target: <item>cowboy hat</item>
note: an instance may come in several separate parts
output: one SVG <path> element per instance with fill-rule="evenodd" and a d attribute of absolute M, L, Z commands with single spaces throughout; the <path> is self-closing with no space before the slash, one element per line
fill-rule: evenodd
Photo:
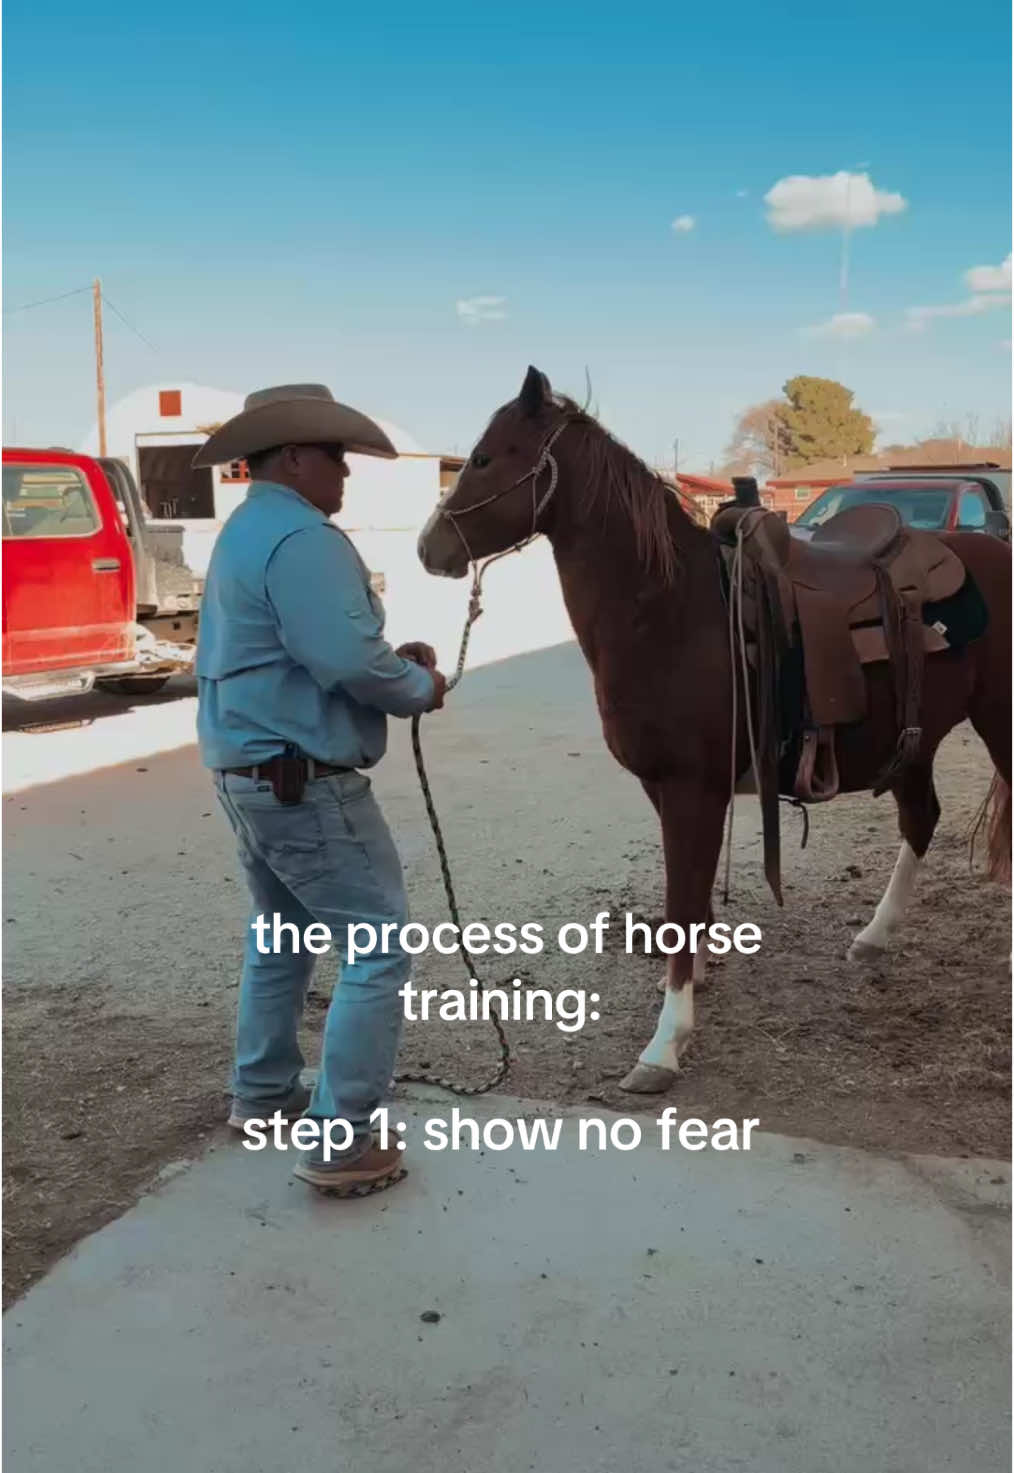
<path fill-rule="evenodd" d="M 341 444 L 348 452 L 389 459 L 396 458 L 398 452 L 379 425 L 358 411 L 335 401 L 329 389 L 321 384 L 282 385 L 257 391 L 246 396 L 243 411 L 216 429 L 194 456 L 193 467 L 207 467 L 232 461 L 281 445 L 316 444 Z"/>

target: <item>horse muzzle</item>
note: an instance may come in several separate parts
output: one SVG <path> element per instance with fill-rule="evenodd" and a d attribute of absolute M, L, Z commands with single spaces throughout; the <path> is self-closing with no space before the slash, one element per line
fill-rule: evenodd
<path fill-rule="evenodd" d="M 434 575 L 460 579 L 467 575 L 469 565 L 467 553 L 461 538 L 450 521 L 442 513 L 439 507 L 433 512 L 421 532 L 417 544 L 418 556 L 426 571 Z"/>

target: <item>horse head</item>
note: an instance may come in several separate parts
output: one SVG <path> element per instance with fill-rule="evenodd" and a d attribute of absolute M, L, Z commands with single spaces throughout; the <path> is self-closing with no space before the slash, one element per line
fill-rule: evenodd
<path fill-rule="evenodd" d="M 470 563 L 520 545 L 544 529 L 543 516 L 556 489 L 558 470 L 552 452 L 553 444 L 572 416 L 555 398 L 547 376 L 530 366 L 518 396 L 496 412 L 463 468 L 452 491 L 436 506 L 419 537 L 418 550 L 422 563 L 430 573 L 459 578 L 465 576 Z"/>

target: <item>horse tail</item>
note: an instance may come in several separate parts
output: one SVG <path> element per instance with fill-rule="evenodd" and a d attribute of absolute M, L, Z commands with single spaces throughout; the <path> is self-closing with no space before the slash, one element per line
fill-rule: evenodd
<path fill-rule="evenodd" d="M 987 823 L 987 849 L 988 871 L 990 878 L 1000 883 L 1007 884 L 1011 881 L 1012 810 L 1012 794 L 1010 785 L 997 772 L 992 782 Z"/>
<path fill-rule="evenodd" d="M 1012 812 L 1012 796 L 1010 784 L 996 770 L 987 794 L 974 823 L 970 837 L 970 850 L 972 854 L 980 831 L 985 832 L 988 879 L 1001 884 L 1009 884 L 1011 880 Z"/>

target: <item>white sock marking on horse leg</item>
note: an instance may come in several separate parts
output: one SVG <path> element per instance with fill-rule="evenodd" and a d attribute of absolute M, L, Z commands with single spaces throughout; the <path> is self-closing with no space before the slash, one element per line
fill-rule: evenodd
<path fill-rule="evenodd" d="M 679 1068 L 678 1059 L 692 1032 L 694 1019 L 693 982 L 687 981 L 679 988 L 667 987 L 658 1023 L 652 1039 L 640 1056 L 639 1062 L 675 1071 Z"/>
<path fill-rule="evenodd" d="M 860 950 L 865 948 L 886 949 L 894 932 L 900 924 L 913 891 L 921 860 L 915 854 L 908 842 L 903 841 L 891 878 L 871 921 L 855 938 L 853 946 Z"/>

